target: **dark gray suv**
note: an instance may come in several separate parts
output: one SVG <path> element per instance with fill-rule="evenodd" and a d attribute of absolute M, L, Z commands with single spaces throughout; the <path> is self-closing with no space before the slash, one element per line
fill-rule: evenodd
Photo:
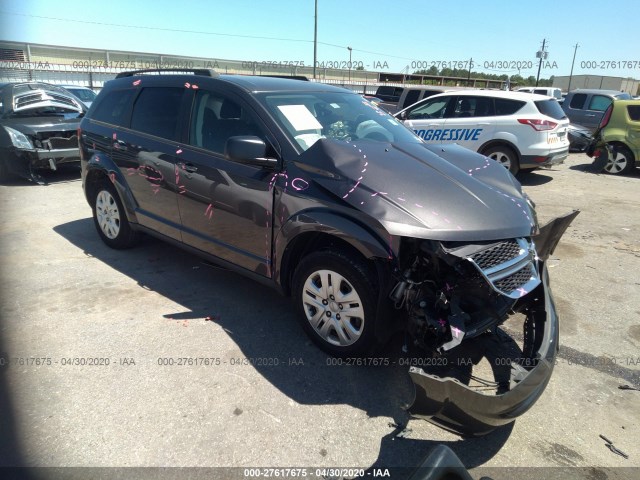
<path fill-rule="evenodd" d="M 156 236 L 291 295 L 301 324 L 315 343 L 330 354 L 349 359 L 365 357 L 395 332 L 405 332 L 408 346 L 419 346 L 426 360 L 410 372 L 416 386 L 417 413 L 453 431 L 480 434 L 513 420 L 533 404 L 549 382 L 558 346 L 558 320 L 549 288 L 545 261 L 577 211 L 539 229 L 533 206 L 511 173 L 486 157 L 454 145 L 430 146 L 377 106 L 350 91 L 317 83 L 277 78 L 219 75 L 209 71 L 158 75 L 148 71 L 124 73 L 106 84 L 81 124 L 80 138 L 83 186 L 100 236 L 111 248 L 131 247 L 141 232 Z M 519 312 L 524 316 L 525 344 L 517 359 L 509 360 L 506 376 L 490 397 L 458 381 L 447 371 L 432 372 L 428 366 L 454 366 L 453 356 L 498 335 L 498 326 Z M 378 359 L 369 365 L 389 365 L 389 359 Z"/>
<path fill-rule="evenodd" d="M 568 93 L 562 105 L 562 107 L 572 124 L 580 125 L 585 127 L 593 133 L 597 128 L 604 113 L 614 99 L 632 99 L 631 95 L 625 92 L 610 90 L 588 89 L 577 89 Z"/>

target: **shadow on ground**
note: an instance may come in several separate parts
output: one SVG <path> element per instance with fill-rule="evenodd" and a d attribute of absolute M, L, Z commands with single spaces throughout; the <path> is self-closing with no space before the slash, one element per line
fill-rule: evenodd
<path fill-rule="evenodd" d="M 412 400 L 413 386 L 405 366 L 391 365 L 387 367 L 332 365 L 332 359 L 312 345 L 298 324 L 290 301 L 269 288 L 235 274 L 202 264 L 199 258 L 167 244 L 147 237 L 134 250 L 112 251 L 100 241 L 90 217 L 56 226 L 54 230 L 89 256 L 97 259 L 136 281 L 143 289 L 155 291 L 183 307 L 181 312 L 166 312 L 159 320 L 204 322 L 207 316 L 223 327 L 246 358 L 279 358 L 279 366 L 254 365 L 259 373 L 277 389 L 300 405 L 324 405 L 345 404 L 364 411 L 371 417 L 385 416 L 401 427 L 410 420 L 403 406 Z M 388 434 L 381 438 L 379 456 L 372 468 L 398 466 L 415 467 L 439 442 L 423 439 L 396 437 L 401 430 L 390 425 Z M 512 423 L 484 437 L 447 442 L 468 468 L 484 464 L 500 450 L 509 437 L 513 427 Z M 381 356 L 398 356 L 401 342 L 392 342 Z M 319 443 L 318 451 L 330 446 Z M 290 365 L 291 358 L 298 364 Z"/>

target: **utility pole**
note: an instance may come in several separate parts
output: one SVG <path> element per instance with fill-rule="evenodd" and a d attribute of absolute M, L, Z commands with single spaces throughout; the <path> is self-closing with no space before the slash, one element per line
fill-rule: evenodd
<path fill-rule="evenodd" d="M 468 71 L 467 86 L 469 86 L 470 82 L 471 69 L 473 65 L 473 60 L 474 59 L 470 58 Z"/>
<path fill-rule="evenodd" d="M 316 79 L 316 75 L 317 53 L 317 18 L 318 4 L 318 0 L 315 0 L 315 4 L 314 25 L 314 45 L 313 68 L 313 78 Z"/>
<path fill-rule="evenodd" d="M 536 82 L 535 86 L 537 87 L 538 86 L 541 68 L 542 63 L 543 59 L 546 59 L 549 53 L 545 51 L 546 39 L 543 39 L 542 47 L 541 50 L 536 53 L 536 56 L 540 59 L 539 62 L 538 72 L 537 75 Z"/>
<path fill-rule="evenodd" d="M 567 93 L 572 90 L 571 89 L 572 75 L 573 73 L 574 65 L 577 49 L 579 46 L 579 44 L 577 42 L 576 45 L 574 47 L 574 52 L 571 69 L 568 87 L 567 89 Z"/>
<path fill-rule="evenodd" d="M 352 47 L 348 46 L 347 48 L 349 52 L 349 66 L 348 64 L 349 72 L 349 82 L 351 82 L 351 67 L 352 61 L 351 63 L 352 53 Z"/>

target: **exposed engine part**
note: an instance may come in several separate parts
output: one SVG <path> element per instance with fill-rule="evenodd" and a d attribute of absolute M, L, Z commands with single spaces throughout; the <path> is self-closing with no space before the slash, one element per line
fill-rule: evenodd
<path fill-rule="evenodd" d="M 405 239 L 401 256 L 402 273 L 390 296 L 396 308 L 407 310 L 409 320 L 408 329 L 416 344 L 428 350 L 442 353 L 456 347 L 466 338 L 472 338 L 504 322 L 509 312 L 520 298 L 525 296 L 540 284 L 540 280 L 534 243 L 522 238 L 493 242 L 485 242 L 474 244 L 445 243 L 432 241 Z"/>

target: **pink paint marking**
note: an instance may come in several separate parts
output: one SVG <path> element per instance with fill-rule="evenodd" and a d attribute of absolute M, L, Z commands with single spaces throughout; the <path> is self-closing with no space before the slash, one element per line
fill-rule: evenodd
<path fill-rule="evenodd" d="M 113 172 L 109 174 L 109 177 L 112 183 L 115 184 L 115 172 L 114 174 Z"/>
<path fill-rule="evenodd" d="M 455 337 L 458 338 L 462 332 L 462 331 L 458 329 L 458 328 L 454 326 L 455 327 L 451 327 L 451 330 Z"/>
<path fill-rule="evenodd" d="M 192 85 L 188 82 L 185 82 L 184 86 L 187 88 L 190 88 L 191 86 Z"/>
<path fill-rule="evenodd" d="M 398 197 L 397 199 L 400 201 L 404 202 L 407 201 L 403 198 Z"/>
<path fill-rule="evenodd" d="M 371 197 L 374 197 L 378 195 L 378 192 L 376 192 L 372 194 Z"/>
<path fill-rule="evenodd" d="M 438 322 L 442 327 L 445 327 L 446 325 L 446 321 L 442 319 L 439 319 Z"/>
<path fill-rule="evenodd" d="M 521 297 L 527 294 L 528 293 L 525 289 L 521 287 L 522 288 L 518 288 L 516 291 L 520 293 L 520 297 Z"/>
<path fill-rule="evenodd" d="M 444 218 L 444 221 L 449 224 L 452 223 L 448 220 L 450 219 Z"/>
<path fill-rule="evenodd" d="M 131 168 L 127 168 L 127 174 L 130 176 L 135 174 L 137 170 L 138 169 Z"/>
<path fill-rule="evenodd" d="M 156 185 L 154 185 L 152 186 L 152 190 L 154 194 L 154 195 L 158 193 L 160 189 L 160 187 Z"/>
<path fill-rule="evenodd" d="M 131 83 L 135 86 L 137 86 L 141 83 L 141 79 L 139 79 L 133 82 Z"/>
<path fill-rule="evenodd" d="M 115 132 L 113 132 L 112 137 L 113 140 L 116 140 L 117 138 L 117 133 Z"/>
<path fill-rule="evenodd" d="M 210 220 L 213 214 L 214 208 L 212 204 L 209 204 L 206 210 L 204 215 L 206 215 Z"/>
<path fill-rule="evenodd" d="M 299 191 L 304 190 L 305 190 L 309 187 L 309 183 L 305 180 L 301 178 L 297 177 L 292 180 L 291 184 L 294 189 Z"/>
<path fill-rule="evenodd" d="M 421 205 L 416 203 L 415 206 L 419 208 L 425 208 Z"/>
<path fill-rule="evenodd" d="M 178 155 L 182 153 L 183 152 L 182 149 L 178 149 L 176 152 L 177 155 L 178 153 Z"/>
<path fill-rule="evenodd" d="M 186 187 L 183 185 L 179 185 L 179 192 L 177 193 L 182 194 L 186 193 Z"/>
<path fill-rule="evenodd" d="M 199 88 L 198 85 L 193 84 L 192 86 L 192 90 L 193 89 L 195 90 Z"/>

